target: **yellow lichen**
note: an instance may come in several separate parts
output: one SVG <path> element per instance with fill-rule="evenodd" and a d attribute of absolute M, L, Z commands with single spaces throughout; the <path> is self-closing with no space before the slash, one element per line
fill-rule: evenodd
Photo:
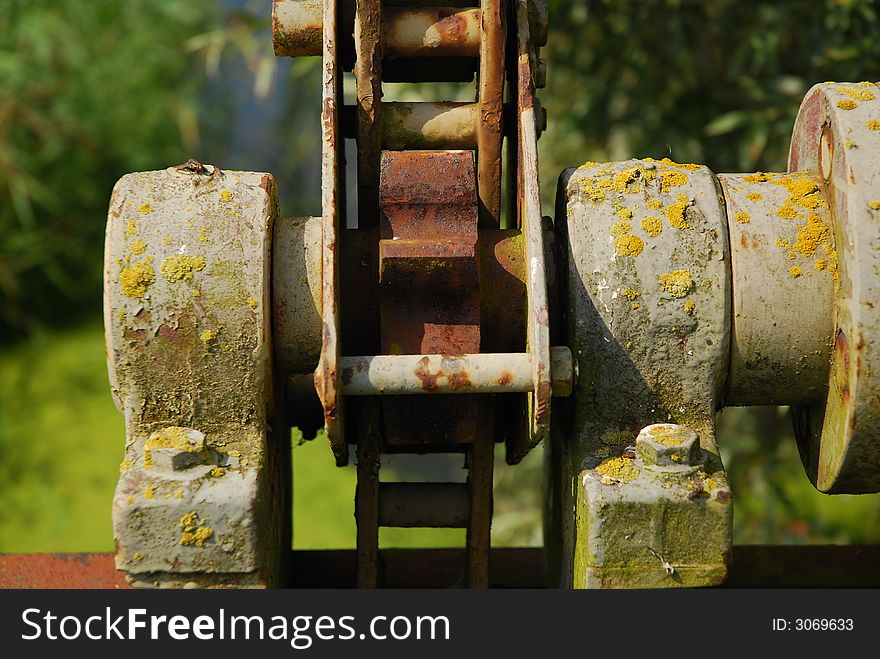
<path fill-rule="evenodd" d="M 791 219 L 802 218 L 803 214 L 800 213 L 795 209 L 792 206 L 784 205 L 777 210 L 777 216 L 784 219 Z"/>
<path fill-rule="evenodd" d="M 669 192 L 672 187 L 679 187 L 687 183 L 689 179 L 683 172 L 668 170 L 660 172 L 661 180 L 661 191 L 665 192 Z"/>
<path fill-rule="evenodd" d="M 203 228 L 199 229 L 199 238 L 200 242 L 208 242 L 208 240 L 207 229 Z"/>
<path fill-rule="evenodd" d="M 762 199 L 762 195 L 760 193 L 754 192 L 746 195 L 746 198 L 752 201 L 758 201 Z"/>
<path fill-rule="evenodd" d="M 155 499 L 155 486 L 147 486 L 143 493 L 144 498 L 151 500 Z"/>
<path fill-rule="evenodd" d="M 678 229 L 688 229 L 689 226 L 685 218 L 685 210 L 689 205 L 689 200 L 679 200 L 666 208 L 665 213 L 666 218 L 670 225 Z"/>
<path fill-rule="evenodd" d="M 880 131 L 880 120 L 867 120 L 866 125 L 869 130 Z"/>
<path fill-rule="evenodd" d="M 226 470 L 219 466 L 212 469 L 209 473 L 210 476 L 217 478 L 224 476 L 226 474 Z"/>
<path fill-rule="evenodd" d="M 127 222 L 125 232 L 124 230 L 124 235 L 127 240 L 131 238 L 138 233 L 138 228 L 136 220 L 132 219 Z"/>
<path fill-rule="evenodd" d="M 678 163 L 673 161 L 669 158 L 665 157 L 658 161 L 650 157 L 645 159 L 646 161 L 655 162 L 684 169 L 693 171 L 699 169 L 701 165 L 690 163 Z"/>
<path fill-rule="evenodd" d="M 131 495 L 129 495 L 126 500 L 127 504 L 129 505 L 133 505 L 135 502 L 135 497 Z"/>
<path fill-rule="evenodd" d="M 579 185 L 581 191 L 589 197 L 590 201 L 597 203 L 606 199 L 605 191 L 596 186 L 593 178 L 585 178 L 580 180 Z"/>
<path fill-rule="evenodd" d="M 749 213 L 744 212 L 740 211 L 735 214 L 734 218 L 737 223 L 744 224 L 750 223 L 751 219 Z"/>
<path fill-rule="evenodd" d="M 637 478 L 639 474 L 639 470 L 635 467 L 632 460 L 622 457 L 614 457 L 605 460 L 596 467 L 595 471 L 602 476 L 601 480 L 602 484 L 622 483 L 631 481 Z"/>
<path fill-rule="evenodd" d="M 220 196 L 221 201 L 225 202 L 229 202 L 231 201 L 233 197 L 233 193 L 229 190 L 225 190 L 221 191 Z"/>
<path fill-rule="evenodd" d="M 631 224 L 626 221 L 618 221 L 610 227 L 609 231 L 612 236 L 618 236 L 626 234 L 631 232 L 632 228 Z"/>
<path fill-rule="evenodd" d="M 133 466 L 135 460 L 129 459 L 125 459 L 120 463 L 119 468 L 120 473 L 124 472 Z"/>
<path fill-rule="evenodd" d="M 839 86 L 835 90 L 846 95 L 855 100 L 862 101 L 869 101 L 877 99 L 874 93 L 863 87 L 849 87 Z"/>
<path fill-rule="evenodd" d="M 632 288 L 624 288 L 621 292 L 622 296 L 628 300 L 632 301 L 640 297 L 640 293 Z"/>
<path fill-rule="evenodd" d="M 652 237 L 656 237 L 662 233 L 662 221 L 659 217 L 649 216 L 641 220 L 641 226 L 645 233 Z"/>
<path fill-rule="evenodd" d="M 838 263 L 838 253 L 834 248 L 827 244 L 822 246 L 827 258 L 827 269 L 835 282 L 839 282 Z"/>
<path fill-rule="evenodd" d="M 254 298 L 250 296 L 249 295 L 246 299 L 246 303 L 250 308 L 255 310 L 258 306 L 258 301 Z"/>
<path fill-rule="evenodd" d="M 683 305 L 684 312 L 690 315 L 694 315 L 696 304 L 691 300 L 687 300 Z"/>
<path fill-rule="evenodd" d="M 204 256 L 196 256 L 176 255 L 163 259 L 161 266 L 161 271 L 164 278 L 171 283 L 175 283 L 183 281 L 191 281 L 193 277 L 193 272 L 203 270 L 206 266 L 206 262 Z"/>
<path fill-rule="evenodd" d="M 759 172 L 754 174 L 750 174 L 743 177 L 743 181 L 747 183 L 756 183 L 765 182 L 769 180 L 769 175 L 763 172 Z"/>
<path fill-rule="evenodd" d="M 684 428 L 666 425 L 657 425 L 649 431 L 652 441 L 670 447 L 678 446 L 685 442 L 689 437 L 689 433 Z"/>
<path fill-rule="evenodd" d="M 179 544 L 185 546 L 195 546 L 200 548 L 204 546 L 205 542 L 214 535 L 213 529 L 206 525 L 205 520 L 200 520 L 197 512 L 193 511 L 182 516 L 179 521 L 179 526 L 181 533 Z"/>
<path fill-rule="evenodd" d="M 677 298 L 682 298 L 688 295 L 694 289 L 694 282 L 688 270 L 684 269 L 658 275 L 658 282 L 662 290 Z"/>
<path fill-rule="evenodd" d="M 880 200 L 872 200 L 868 202 L 868 205 L 871 209 L 876 210 L 880 210 Z"/>
<path fill-rule="evenodd" d="M 147 215 L 152 213 L 155 211 L 149 203 L 144 203 L 137 208 L 137 212 L 143 215 Z"/>
<path fill-rule="evenodd" d="M 855 101 L 848 99 L 844 99 L 836 102 L 836 106 L 841 109 L 846 110 L 851 110 L 855 109 L 859 106 Z"/>
<path fill-rule="evenodd" d="M 620 256 L 634 257 L 639 255 L 643 251 L 644 243 L 642 239 L 637 236 L 630 234 L 624 234 L 616 237 L 614 241 L 614 249 L 616 254 Z"/>
<path fill-rule="evenodd" d="M 817 259 L 814 266 L 816 271 L 822 271 L 827 269 L 828 264 L 827 259 Z"/>
<path fill-rule="evenodd" d="M 217 335 L 216 331 L 209 329 L 204 329 L 200 334 L 200 339 L 206 346 L 217 339 Z"/>
<path fill-rule="evenodd" d="M 143 560 L 144 556 L 141 551 L 137 551 L 133 556 L 134 560 L 139 561 Z"/>
<path fill-rule="evenodd" d="M 617 212 L 616 216 L 622 220 L 631 220 L 633 217 L 633 213 L 630 209 L 622 208 Z"/>
<path fill-rule="evenodd" d="M 162 242 L 163 246 L 167 246 L 171 244 L 172 240 L 170 236 L 167 236 L 163 237 Z"/>
<path fill-rule="evenodd" d="M 845 149 L 851 149 L 855 147 L 857 145 L 851 140 L 845 140 L 844 145 Z"/>
<path fill-rule="evenodd" d="M 819 247 L 830 240 L 830 231 L 827 225 L 824 224 L 818 215 L 809 213 L 806 224 L 798 226 L 799 231 L 794 243 L 791 247 L 792 250 L 806 257 L 813 256 Z"/>
<path fill-rule="evenodd" d="M 615 174 L 612 181 L 612 186 L 615 191 L 619 193 L 636 193 L 642 191 L 641 180 L 651 180 L 655 178 L 656 174 L 639 166 L 629 168 L 625 169 Z"/>
<path fill-rule="evenodd" d="M 147 245 L 145 241 L 142 240 L 138 240 L 131 243 L 130 248 L 131 253 L 135 255 L 139 255 L 143 254 L 146 249 Z"/>
<path fill-rule="evenodd" d="M 152 259 L 148 259 L 143 262 L 135 263 L 122 269 L 119 276 L 119 281 L 122 293 L 126 296 L 132 298 L 142 298 L 150 286 L 155 283 L 155 274 L 152 264 Z"/>
<path fill-rule="evenodd" d="M 173 497 L 177 499 L 181 499 L 182 498 L 184 493 L 184 489 L 181 487 L 174 493 Z"/>
<path fill-rule="evenodd" d="M 803 274 L 803 272 L 801 268 L 797 266 L 792 266 L 789 271 L 792 277 L 795 278 L 801 277 Z"/>
<path fill-rule="evenodd" d="M 648 208 L 656 210 L 663 208 L 663 203 L 657 199 L 649 199 L 646 203 Z"/>

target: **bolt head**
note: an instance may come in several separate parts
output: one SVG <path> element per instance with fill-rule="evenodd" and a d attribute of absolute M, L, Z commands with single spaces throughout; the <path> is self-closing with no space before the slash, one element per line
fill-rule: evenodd
<path fill-rule="evenodd" d="M 145 444 L 145 462 L 154 468 L 167 471 L 181 471 L 205 464 L 207 454 L 204 434 L 194 429 L 178 427 L 169 427 L 152 433 Z"/>
<path fill-rule="evenodd" d="M 697 433 L 691 429 L 682 425 L 662 423 L 650 425 L 642 429 L 636 440 L 636 454 L 646 466 L 669 467 L 693 466 L 702 462 L 702 453 Z"/>

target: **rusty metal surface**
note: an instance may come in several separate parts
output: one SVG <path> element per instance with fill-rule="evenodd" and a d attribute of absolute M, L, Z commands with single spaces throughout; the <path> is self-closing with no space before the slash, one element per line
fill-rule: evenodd
<path fill-rule="evenodd" d="M 272 22 L 274 54 L 278 56 L 321 56 L 322 50 L 323 0 L 272 0 Z"/>
<path fill-rule="evenodd" d="M 469 448 L 467 455 L 468 478 L 467 485 L 470 495 L 470 511 L 467 529 L 465 575 L 465 583 L 468 588 L 481 589 L 488 588 L 490 583 L 490 564 L 491 526 L 493 511 L 494 428 L 493 423 L 494 419 L 483 409 L 478 421 L 480 432 Z"/>
<path fill-rule="evenodd" d="M 727 578 L 721 588 L 880 588 L 880 545 L 812 545 L 808 546 L 736 545 L 733 550 Z M 115 570 L 111 553 L 80 554 L 30 554 L 0 555 L 0 589 L 130 589 L 121 572 Z M 387 549 L 382 552 L 385 588 L 449 588 L 459 585 L 462 572 L 461 551 L 456 549 Z M 353 588 L 356 583 L 356 550 L 298 550 L 289 553 L 291 579 L 288 586 L 300 589 L 327 588 Z M 547 588 L 544 549 L 539 547 L 491 548 L 490 588 Z"/>
<path fill-rule="evenodd" d="M 718 176 L 725 198 L 730 236 L 733 303 L 730 366 L 725 405 L 809 404 L 822 398 L 827 384 L 834 318 L 833 308 L 837 273 L 837 266 L 830 209 L 820 192 L 813 172 L 798 173 L 722 174 Z"/>
<path fill-rule="evenodd" d="M 343 390 L 344 395 L 356 396 L 438 394 L 495 393 L 528 392 L 534 389 L 532 357 L 527 353 L 486 353 L 463 355 L 386 355 L 355 357 L 343 357 L 341 361 Z M 568 347 L 561 346 L 551 349 L 553 386 L 554 396 L 564 396 L 570 394 L 574 378 L 572 357 Z"/>
<path fill-rule="evenodd" d="M 339 113 L 341 101 L 342 74 L 337 61 L 337 23 L 336 2 L 325 2 L 323 18 L 323 106 L 321 118 L 322 132 L 322 342 L 321 356 L 315 374 L 315 386 L 324 409 L 325 429 L 338 466 L 344 466 L 349 460 L 343 425 L 343 400 L 339 392 L 338 381 L 339 377 L 338 364 L 340 355 L 339 334 L 340 329 L 339 310 L 339 233 L 344 225 L 342 218 L 343 208 L 341 197 L 343 188 L 341 155 L 344 141 L 339 128 Z"/>
<path fill-rule="evenodd" d="M 480 323 L 479 262 L 477 256 L 477 206 L 473 154 L 466 151 L 385 151 L 382 155 L 381 178 L 380 261 L 381 353 L 386 355 L 467 354 L 480 352 Z M 387 442 L 391 444 L 466 443 L 474 440 L 477 400 L 467 395 L 454 401 L 440 399 L 382 400 Z M 423 275 L 413 276 L 413 268 L 420 270 Z"/>
<path fill-rule="evenodd" d="M 827 396 L 815 404 L 794 409 L 795 432 L 807 472 L 817 488 L 824 492 L 866 493 L 880 491 L 880 444 L 878 438 L 880 419 L 880 346 L 871 339 L 880 333 L 880 252 L 876 249 L 880 239 L 880 101 L 880 87 L 867 83 L 824 83 L 813 87 L 803 101 L 795 124 L 789 159 L 789 170 L 817 172 L 824 196 L 831 206 L 839 288 L 835 304 L 835 326 Z"/>
<path fill-rule="evenodd" d="M 383 147 L 392 150 L 417 149 L 475 149 L 477 145 L 477 126 L 479 119 L 479 105 L 475 103 L 443 102 L 391 102 L 383 105 L 382 129 Z"/>
<path fill-rule="evenodd" d="M 387 527 L 410 528 L 466 528 L 470 517 L 469 491 L 465 484 L 432 482 L 422 483 L 402 482 L 398 483 L 381 483 L 379 487 L 379 525 Z"/>
<path fill-rule="evenodd" d="M 123 572 L 116 570 L 113 553 L 60 553 L 58 554 L 22 554 L 0 555 L 0 588 L 6 589 L 131 589 Z"/>
<path fill-rule="evenodd" d="M 504 57 L 506 39 L 505 26 L 505 13 L 502 0 L 480 0 L 482 34 L 479 54 L 480 58 L 478 83 L 479 121 L 477 128 L 477 179 L 478 185 L 480 226 L 495 228 L 501 227 L 501 178 L 503 123 Z"/>
<path fill-rule="evenodd" d="M 552 388 L 550 372 L 549 319 L 547 290 L 547 276 L 537 163 L 537 153 L 532 66 L 533 51 L 529 34 L 527 0 L 517 0 L 517 101 L 518 121 L 517 132 L 518 200 L 518 222 L 524 234 L 527 269 L 527 347 L 533 358 L 535 389 L 528 397 L 528 427 L 523 432 L 515 434 L 508 440 L 506 459 L 512 465 L 518 462 L 547 435 L 549 429 Z"/>
<path fill-rule="evenodd" d="M 354 68 L 357 103 L 357 145 L 358 213 L 357 224 L 360 229 L 376 226 L 379 206 L 379 172 L 382 137 L 382 10 L 380 0 L 356 0 L 354 34 L 356 57 Z"/>
<path fill-rule="evenodd" d="M 426 57 L 475 57 L 479 56 L 480 40 L 480 9 L 457 9 L 453 7 L 424 7 L 414 8 L 388 7 L 383 13 L 383 41 L 387 57 L 421 58 Z"/>

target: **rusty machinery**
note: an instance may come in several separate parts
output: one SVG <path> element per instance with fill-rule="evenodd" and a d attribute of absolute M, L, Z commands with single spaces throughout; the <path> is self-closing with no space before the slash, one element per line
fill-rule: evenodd
<path fill-rule="evenodd" d="M 534 93 L 547 75 L 537 49 L 546 42 L 547 8 L 540 0 L 474 0 L 417 8 L 396 0 L 274 0 L 273 29 L 277 56 L 323 56 L 322 217 L 288 218 L 279 215 L 272 175 L 228 170 L 192 161 L 170 169 L 124 176 L 114 189 L 108 221 L 105 267 L 105 319 L 111 387 L 126 421 L 126 452 L 113 506 L 118 565 L 139 586 L 269 586 L 282 584 L 290 534 L 290 426 L 324 427 L 338 466 L 356 450 L 357 579 L 360 586 L 382 585 L 379 526 L 467 528 L 463 582 L 472 587 L 488 586 L 494 444 L 504 442 L 507 462 L 514 463 L 545 441 L 545 540 L 552 585 L 567 587 L 707 586 L 723 581 L 731 550 L 731 495 L 717 448 L 714 415 L 724 405 L 791 404 L 803 462 L 812 481 L 826 493 L 880 490 L 880 456 L 876 436 L 880 384 L 875 370 L 880 220 L 880 89 L 870 83 L 824 83 L 808 92 L 795 127 L 787 173 L 716 175 L 703 166 L 651 160 L 583 164 L 560 178 L 555 222 L 541 215 L 536 143 L 547 119 Z M 468 475 L 466 483 L 389 483 L 378 480 L 382 454 L 464 453 Z M 394 81 L 475 83 L 474 103 L 382 102 L 382 84 Z M 345 220 L 344 139 L 357 141 L 357 218 Z M 343 105 L 344 72 L 354 71 L 356 104 Z"/>

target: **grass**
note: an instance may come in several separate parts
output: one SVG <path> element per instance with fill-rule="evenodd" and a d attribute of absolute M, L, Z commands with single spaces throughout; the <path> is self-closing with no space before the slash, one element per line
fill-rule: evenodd
<path fill-rule="evenodd" d="M 109 393 L 101 327 L 93 324 L 74 330 L 47 334 L 0 352 L 0 552 L 44 552 L 113 551 L 110 509 L 124 443 L 124 426 Z M 774 408 L 753 411 L 727 410 L 720 417 L 719 437 L 735 495 L 735 543 L 867 543 L 880 541 L 880 495 L 827 497 L 815 491 L 803 474 L 788 423 Z M 356 478 L 354 468 L 335 468 L 326 439 L 294 444 L 294 547 L 302 549 L 355 547 L 354 496 Z M 541 545 L 541 452 L 536 450 L 517 468 L 504 465 L 500 446 L 496 458 L 493 545 Z M 379 541 L 382 546 L 415 547 L 464 546 L 464 531 L 444 529 L 382 529 Z M 412 467 L 391 464 L 382 470 L 386 480 L 415 479 Z"/>

